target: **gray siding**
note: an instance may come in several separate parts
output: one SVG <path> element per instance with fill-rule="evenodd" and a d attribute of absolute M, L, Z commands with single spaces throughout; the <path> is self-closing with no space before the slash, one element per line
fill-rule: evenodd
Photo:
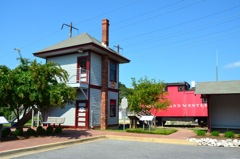
<path fill-rule="evenodd" d="M 64 117 L 65 119 L 65 120 L 64 124 L 61 125 L 71 126 L 75 126 L 75 113 L 76 109 L 74 104 L 70 105 L 67 104 L 65 107 L 65 108 L 62 109 L 58 107 L 53 108 L 49 110 L 49 112 L 48 116 L 53 117 Z"/>
<path fill-rule="evenodd" d="M 118 107 L 119 109 L 118 104 L 118 93 L 114 92 L 110 92 L 109 90 L 108 96 L 109 100 L 108 101 L 108 124 L 112 125 L 114 124 L 118 124 L 119 115 L 119 111 Z M 116 100 L 116 117 L 110 117 L 110 99 L 112 99 Z"/>
<path fill-rule="evenodd" d="M 240 95 L 211 95 L 210 99 L 209 100 L 209 110 L 210 120 L 212 128 L 216 127 L 217 129 L 218 127 L 225 128 L 236 128 L 236 127 L 240 128 Z"/>
<path fill-rule="evenodd" d="M 77 71 L 76 72 L 77 64 L 77 58 L 80 57 L 80 56 L 77 52 L 76 54 L 74 54 L 63 56 L 48 58 L 47 61 L 48 62 L 52 61 L 53 62 L 57 63 L 64 69 L 68 72 L 69 76 L 69 78 L 73 78 L 76 79 L 76 75 Z M 48 116 L 65 117 L 65 123 L 62 125 L 71 126 L 75 126 L 75 113 L 76 109 L 75 104 L 69 105 L 67 104 L 65 108 L 64 109 L 58 108 L 60 107 L 53 108 L 50 110 Z M 86 98 L 85 98 L 80 90 L 77 91 L 78 95 L 77 100 L 86 100 Z M 83 53 L 80 55 L 82 56 L 86 56 L 87 54 L 88 53 Z"/>
<path fill-rule="evenodd" d="M 101 79 L 102 73 L 102 61 L 101 56 L 98 55 L 94 53 L 92 53 L 91 56 L 91 66 L 90 71 L 91 69 L 90 74 L 90 83 L 94 85 L 101 86 L 101 81 L 102 83 Z"/>
<path fill-rule="evenodd" d="M 91 88 L 90 91 L 90 111 L 89 122 L 91 127 L 91 118 L 92 120 L 92 124 L 93 124 L 92 126 L 98 126 L 100 125 L 100 121 L 101 105 L 101 90 L 97 89 L 95 89 Z"/>
<path fill-rule="evenodd" d="M 77 58 L 80 57 L 80 55 L 79 54 L 72 54 L 70 55 L 62 56 L 49 58 L 48 57 L 47 62 L 51 62 L 50 61 L 57 63 L 64 69 L 68 72 L 69 76 L 69 79 L 73 79 L 75 80 L 77 76 Z M 82 53 L 81 55 L 82 56 L 86 56 L 88 54 L 86 53 Z"/>

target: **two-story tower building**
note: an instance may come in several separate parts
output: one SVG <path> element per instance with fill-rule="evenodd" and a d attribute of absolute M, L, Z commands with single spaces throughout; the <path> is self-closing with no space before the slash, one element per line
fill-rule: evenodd
<path fill-rule="evenodd" d="M 68 85 L 77 89 L 77 93 L 78 97 L 74 105 L 68 105 L 63 109 L 57 108 L 53 108 L 49 110 L 46 116 L 50 116 L 65 117 L 65 123 L 62 125 L 66 127 L 82 128 L 86 129 L 96 127 L 101 127 L 101 129 L 105 129 L 109 126 L 118 125 L 118 115 L 119 91 L 118 87 L 119 79 L 119 64 L 130 63 L 130 60 L 122 56 L 117 52 L 108 47 L 109 41 L 109 21 L 106 19 L 102 19 L 102 43 L 87 33 L 83 33 L 34 53 L 34 56 L 46 59 L 46 62 L 52 61 L 58 64 L 69 73 L 69 78 Z"/>

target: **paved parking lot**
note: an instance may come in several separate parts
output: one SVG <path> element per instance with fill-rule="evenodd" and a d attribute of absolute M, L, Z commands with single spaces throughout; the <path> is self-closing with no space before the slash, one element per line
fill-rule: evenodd
<path fill-rule="evenodd" d="M 145 142 L 133 141 L 128 141 L 107 139 L 105 140 L 101 140 L 78 144 L 55 150 L 52 150 L 20 157 L 16 157 L 16 159 L 37 159 L 35 158 L 43 159 L 68 158 L 68 159 L 72 158 L 91 159 L 99 158 L 104 159 L 165 159 L 169 159 L 173 158 L 178 159 L 201 159 L 205 158 L 210 159 L 238 159 L 240 155 L 240 148 L 229 148 L 209 147 L 201 146 L 181 145 L 158 143 Z"/>

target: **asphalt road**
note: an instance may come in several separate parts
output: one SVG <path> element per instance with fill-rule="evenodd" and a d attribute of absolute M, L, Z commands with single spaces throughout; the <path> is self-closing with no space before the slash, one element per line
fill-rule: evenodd
<path fill-rule="evenodd" d="M 78 158 L 85 159 L 205 159 L 203 158 L 210 159 L 240 159 L 240 148 L 228 148 L 214 147 L 200 146 L 178 145 L 170 144 L 154 143 L 144 142 L 128 141 L 114 140 L 108 139 L 106 140 L 100 140 L 86 143 L 78 144 L 63 148 L 54 150 L 47 151 L 35 154 L 28 155 L 19 157 L 16 157 L 16 159 L 70 159 Z"/>

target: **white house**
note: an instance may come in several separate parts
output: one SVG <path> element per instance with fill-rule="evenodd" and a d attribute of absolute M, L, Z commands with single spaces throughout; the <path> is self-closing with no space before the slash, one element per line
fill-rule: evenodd
<path fill-rule="evenodd" d="M 119 91 L 118 87 L 119 79 L 119 64 L 129 63 L 130 60 L 108 47 L 109 39 L 109 21 L 106 19 L 102 19 L 102 43 L 86 33 L 84 33 L 61 42 L 34 53 L 34 56 L 46 59 L 46 62 L 52 61 L 57 63 L 70 74 L 69 78 L 68 85 L 77 89 L 78 97 L 75 104 L 71 105 L 68 105 L 63 109 L 58 108 L 50 109 L 47 116 L 65 117 L 65 122 L 62 126 L 77 128 L 84 128 L 101 127 L 101 129 L 105 129 L 109 126 L 113 126 L 118 125 Z"/>

